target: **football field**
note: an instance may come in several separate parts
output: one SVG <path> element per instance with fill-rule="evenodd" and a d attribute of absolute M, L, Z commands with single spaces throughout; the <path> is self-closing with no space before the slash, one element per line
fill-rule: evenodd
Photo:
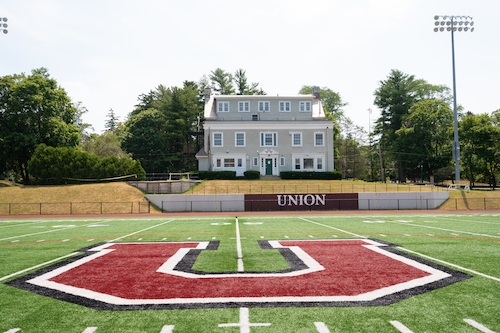
<path fill-rule="evenodd" d="M 240 333 L 305 332 L 392 332 L 415 333 L 500 332 L 500 213 L 443 213 L 309 214 L 220 215 L 151 215 L 124 217 L 0 218 L 0 333 L 28 332 L 101 333 L 129 332 L 166 333 L 189 332 Z"/>

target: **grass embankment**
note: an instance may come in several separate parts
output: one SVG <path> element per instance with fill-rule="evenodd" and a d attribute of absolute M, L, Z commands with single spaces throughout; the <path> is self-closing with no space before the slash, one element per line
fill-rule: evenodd
<path fill-rule="evenodd" d="M 123 182 L 96 184 L 52 186 L 18 186 L 2 181 L 0 188 L 0 215 L 13 214 L 41 214 L 116 213 L 145 212 L 146 202 L 142 191 Z M 331 181 L 309 180 L 240 180 L 230 181 L 217 180 L 213 181 L 204 181 L 189 190 L 187 194 L 236 194 L 240 193 L 256 194 L 279 193 L 318 193 L 322 192 L 337 193 L 380 192 L 427 192 L 446 191 L 446 188 L 427 186 L 372 183 L 360 181 Z M 463 191 L 451 191 L 449 200 L 440 207 L 441 210 L 488 209 L 500 209 L 500 191 L 491 191 L 473 190 L 469 192 Z M 155 207 L 151 205 L 151 212 L 159 212 Z"/>
<path fill-rule="evenodd" d="M 7 214 L 20 214 L 35 214 L 40 213 L 45 214 L 114 213 L 132 213 L 147 212 L 147 204 L 142 191 L 123 182 L 118 182 L 114 183 L 93 184 L 73 185 L 49 186 L 6 186 L 0 187 L 0 215 Z M 3 185 L 9 185 L 5 182 L 2 182 Z"/>

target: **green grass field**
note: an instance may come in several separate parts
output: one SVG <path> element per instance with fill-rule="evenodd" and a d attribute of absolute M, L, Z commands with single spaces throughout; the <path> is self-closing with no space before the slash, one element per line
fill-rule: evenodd
<path fill-rule="evenodd" d="M 428 332 L 500 332 L 500 213 L 456 214 L 426 212 L 421 214 L 386 214 L 331 215 L 321 214 L 285 215 L 207 216 L 150 216 L 123 218 L 95 217 L 75 217 L 42 219 L 0 218 L 0 332 L 60 332 L 69 333 L 140 332 L 157 333 L 198 332 L 209 333 L 326 332 Z M 366 238 L 397 244 L 397 250 L 473 276 L 467 279 L 387 305 L 353 306 L 285 306 L 272 306 L 260 305 L 175 309 L 99 310 L 26 291 L 6 284 L 13 280 L 62 260 L 80 249 L 107 242 L 118 243 L 202 242 L 220 241 L 217 251 L 202 251 L 193 266 L 194 270 L 209 272 L 266 272 L 287 269 L 289 264 L 278 251 L 261 250 L 257 241 L 268 241 L 362 239 Z M 132 283 L 128 288 L 135 289 Z"/>

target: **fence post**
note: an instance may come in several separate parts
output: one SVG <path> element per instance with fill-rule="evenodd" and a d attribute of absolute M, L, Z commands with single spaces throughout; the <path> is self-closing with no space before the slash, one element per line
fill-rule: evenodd
<path fill-rule="evenodd" d="M 42 214 L 42 203 L 40 203 L 39 212 L 41 216 Z"/>

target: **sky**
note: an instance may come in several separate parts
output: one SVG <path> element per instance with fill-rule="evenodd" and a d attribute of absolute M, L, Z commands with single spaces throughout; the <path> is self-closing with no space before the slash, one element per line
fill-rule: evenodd
<path fill-rule="evenodd" d="M 197 81 L 217 68 L 233 73 L 244 68 L 249 82 L 258 82 L 260 87 L 270 95 L 296 95 L 303 85 L 326 87 L 338 93 L 348 105 L 343 108 L 344 114 L 368 132 L 381 113 L 374 104 L 374 92 L 389 75 L 393 68 L 433 84 L 442 84 L 452 88 L 452 53 L 451 32 L 433 32 L 435 15 L 464 15 L 473 17 L 475 32 L 455 32 L 455 56 L 457 103 L 473 113 L 490 113 L 500 108 L 500 1 L 490 0 L 256 0 L 1 0 L 0 17 L 8 17 L 8 34 L 0 33 L 0 76 L 30 72 L 44 66 L 74 102 L 80 102 L 89 110 L 83 117 L 84 122 L 91 124 L 95 133 L 103 133 L 110 108 L 121 121 L 126 121 L 140 95 L 148 93 L 159 85 L 182 87 L 184 80 Z"/>

